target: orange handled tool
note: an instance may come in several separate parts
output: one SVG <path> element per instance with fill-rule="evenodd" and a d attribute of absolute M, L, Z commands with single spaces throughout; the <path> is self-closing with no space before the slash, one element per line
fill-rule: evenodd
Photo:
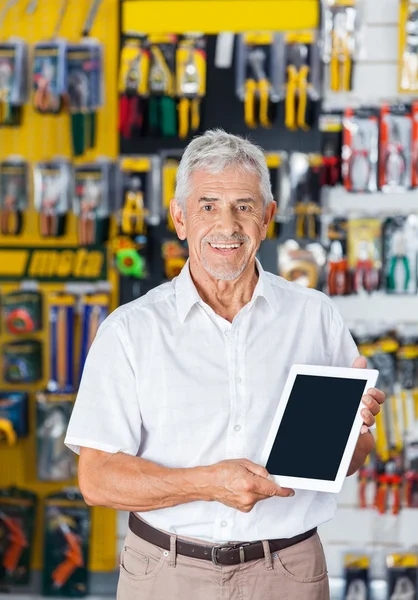
<path fill-rule="evenodd" d="M 9 544 L 3 558 L 3 566 L 8 573 L 13 573 L 16 569 L 23 552 L 24 548 L 28 547 L 28 542 L 17 520 L 7 516 L 3 513 L 0 513 L 0 518 L 5 524 L 9 532 L 8 539 Z"/>
<path fill-rule="evenodd" d="M 66 539 L 68 546 L 65 555 L 65 560 L 55 568 L 52 574 L 53 583 L 56 588 L 60 588 L 64 586 L 76 570 L 84 566 L 84 561 L 81 546 L 79 539 L 70 529 L 67 525 L 62 523 L 60 527 Z"/>

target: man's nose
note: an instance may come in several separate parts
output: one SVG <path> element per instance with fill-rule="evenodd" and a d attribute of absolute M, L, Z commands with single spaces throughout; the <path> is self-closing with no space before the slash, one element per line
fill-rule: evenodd
<path fill-rule="evenodd" d="M 225 208 L 224 210 L 220 211 L 220 221 L 219 225 L 224 235 L 229 236 L 237 232 L 238 230 L 238 225 L 235 211 L 234 211 L 229 208 Z"/>

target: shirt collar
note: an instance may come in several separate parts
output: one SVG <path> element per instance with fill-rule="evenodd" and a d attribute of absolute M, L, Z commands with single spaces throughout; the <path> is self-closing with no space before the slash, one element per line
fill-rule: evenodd
<path fill-rule="evenodd" d="M 176 280 L 175 285 L 175 290 L 176 304 L 178 316 L 181 322 L 184 322 L 192 307 L 197 303 L 202 301 L 190 275 L 189 260 L 188 260 Z M 251 302 L 252 305 L 259 296 L 264 298 L 267 302 L 273 312 L 277 312 L 277 301 L 274 292 L 266 274 L 257 258 L 256 263 L 259 276 L 257 284 Z"/>

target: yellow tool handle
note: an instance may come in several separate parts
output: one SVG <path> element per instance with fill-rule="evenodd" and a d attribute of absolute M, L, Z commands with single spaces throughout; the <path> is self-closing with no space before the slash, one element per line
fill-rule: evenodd
<path fill-rule="evenodd" d="M 418 420 L 418 389 L 414 389 L 412 392 L 412 394 L 414 406 L 415 420 Z"/>
<path fill-rule="evenodd" d="M 352 60 L 347 48 L 347 50 L 344 55 L 342 66 L 342 83 L 343 91 L 347 92 L 351 91 L 351 82 L 352 64 Z"/>
<path fill-rule="evenodd" d="M 402 439 L 399 422 L 398 405 L 398 400 L 396 395 L 392 395 L 390 399 L 391 418 L 391 422 L 393 429 L 393 441 L 396 452 L 401 452 L 403 445 Z"/>
<path fill-rule="evenodd" d="M 308 127 L 306 120 L 307 115 L 308 97 L 308 88 L 309 66 L 303 66 L 299 73 L 299 100 L 297 118 L 297 123 L 300 128 L 307 131 Z"/>
<path fill-rule="evenodd" d="M 67 376 L 67 355 L 66 322 L 67 313 L 65 307 L 60 307 L 58 313 L 57 336 L 58 334 L 57 345 L 57 350 L 58 354 L 57 361 L 58 372 L 57 375 L 58 383 L 61 389 L 65 388 Z"/>
<path fill-rule="evenodd" d="M 190 101 L 188 98 L 183 97 L 180 100 L 178 108 L 179 116 L 179 138 L 184 139 L 188 136 L 189 130 L 189 123 Z"/>
<path fill-rule="evenodd" d="M 9 446 L 11 446 L 15 445 L 17 440 L 17 436 L 15 430 L 14 430 L 12 422 L 7 419 L 0 419 L 0 432 L 2 433 L 6 440 Z"/>
<path fill-rule="evenodd" d="M 389 459 L 389 452 L 384 420 L 383 412 L 381 411 L 376 418 L 376 452 L 379 457 L 383 462 L 387 462 Z"/>
<path fill-rule="evenodd" d="M 296 115 L 296 96 L 298 81 L 298 72 L 295 66 L 291 65 L 288 68 L 288 79 L 286 95 L 285 108 L 285 125 L 288 129 L 293 130 L 297 130 Z"/>
<path fill-rule="evenodd" d="M 200 98 L 196 97 L 191 102 L 191 127 L 192 131 L 196 131 L 199 129 L 200 125 L 200 105 L 201 103 Z"/>
<path fill-rule="evenodd" d="M 262 127 L 267 128 L 271 128 L 271 123 L 269 118 L 269 114 L 270 86 L 268 79 L 261 79 L 258 84 L 259 95 L 260 107 L 260 123 Z"/>
<path fill-rule="evenodd" d="M 245 86 L 245 99 L 244 110 L 245 122 L 248 127 L 253 129 L 257 127 L 257 124 L 255 118 L 255 104 L 257 85 L 254 79 L 247 79 Z"/>

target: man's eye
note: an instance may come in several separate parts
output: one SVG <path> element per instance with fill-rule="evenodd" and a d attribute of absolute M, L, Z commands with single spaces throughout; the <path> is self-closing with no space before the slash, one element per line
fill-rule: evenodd
<path fill-rule="evenodd" d="M 239 211 L 244 212 L 248 211 L 249 210 L 249 206 L 247 205 L 239 205 L 238 208 Z"/>
<path fill-rule="evenodd" d="M 204 205 L 203 208 L 203 210 L 208 212 L 212 211 L 213 207 L 212 205 Z"/>

